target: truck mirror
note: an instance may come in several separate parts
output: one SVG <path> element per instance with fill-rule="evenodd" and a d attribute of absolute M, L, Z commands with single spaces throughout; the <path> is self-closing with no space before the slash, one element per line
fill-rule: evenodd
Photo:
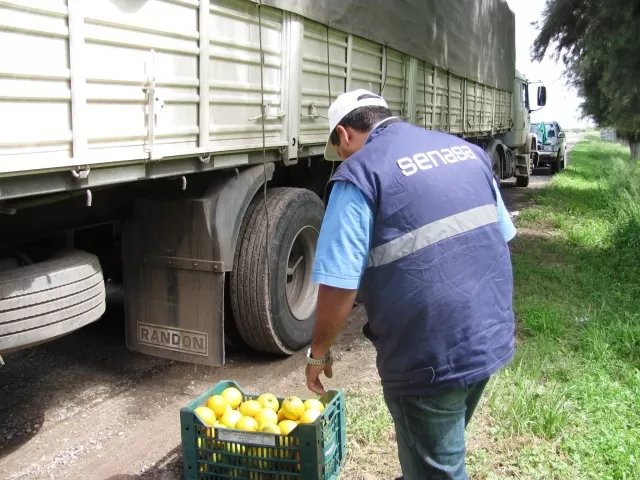
<path fill-rule="evenodd" d="M 537 92 L 537 100 L 538 106 L 543 107 L 546 105 L 547 97 L 547 91 L 545 86 L 539 86 Z"/>

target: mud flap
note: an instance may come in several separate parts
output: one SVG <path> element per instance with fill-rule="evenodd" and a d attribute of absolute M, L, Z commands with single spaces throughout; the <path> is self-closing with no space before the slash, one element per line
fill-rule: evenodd
<path fill-rule="evenodd" d="M 214 366 L 224 364 L 224 291 L 225 273 L 231 270 L 240 225 L 249 203 L 264 181 L 264 171 L 262 165 L 246 169 L 236 175 L 221 172 L 220 176 L 202 197 L 173 199 L 159 198 L 145 198 L 136 200 L 132 217 L 124 225 L 122 237 L 127 346 L 130 350 L 179 361 Z M 274 169 L 273 164 L 268 164 L 267 173 L 270 180 Z"/>

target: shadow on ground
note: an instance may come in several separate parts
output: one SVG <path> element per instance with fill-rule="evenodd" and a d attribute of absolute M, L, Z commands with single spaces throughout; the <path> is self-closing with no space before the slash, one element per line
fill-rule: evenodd
<path fill-rule="evenodd" d="M 142 473 L 138 475 L 129 475 L 117 474 L 102 480 L 181 480 L 184 478 L 183 471 L 183 466 L 181 446 L 177 446 L 164 457 L 153 465 L 148 468 Z"/>
<path fill-rule="evenodd" d="M 11 454 L 35 437 L 46 421 L 57 422 L 73 416 L 86 405 L 100 396 L 101 401 L 116 397 L 135 386 L 147 386 L 153 391 L 156 377 L 160 375 L 185 382 L 187 377 L 208 378 L 215 380 L 222 372 L 219 367 L 197 366 L 130 352 L 126 347 L 124 321 L 124 307 L 122 297 L 116 296 L 109 300 L 106 313 L 100 320 L 66 336 L 46 344 L 4 356 L 6 364 L 0 371 L 0 459 Z M 256 369 L 262 366 L 273 366 L 274 371 L 283 368 L 281 359 L 252 352 L 240 345 L 227 352 L 227 364 L 239 367 L 246 365 Z"/>

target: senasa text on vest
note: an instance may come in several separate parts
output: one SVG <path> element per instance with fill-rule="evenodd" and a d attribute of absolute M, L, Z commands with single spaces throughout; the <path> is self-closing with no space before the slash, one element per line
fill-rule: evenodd
<path fill-rule="evenodd" d="M 463 145 L 426 152 L 420 152 L 415 154 L 411 157 L 404 157 L 397 160 L 397 164 L 401 169 L 404 176 L 410 176 L 418 172 L 418 169 L 425 171 L 441 165 L 447 165 L 467 160 L 477 159 L 477 157 L 473 152 L 469 146 Z"/>

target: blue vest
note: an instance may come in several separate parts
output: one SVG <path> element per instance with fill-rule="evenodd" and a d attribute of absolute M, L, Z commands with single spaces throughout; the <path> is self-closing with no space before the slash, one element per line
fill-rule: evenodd
<path fill-rule="evenodd" d="M 360 293 L 369 320 L 363 331 L 377 349 L 377 366 L 385 391 L 401 395 L 427 395 L 466 386 L 489 377 L 512 359 L 514 352 L 514 316 L 512 306 L 513 279 L 509 248 L 499 229 L 491 164 L 486 154 L 480 148 L 454 136 L 430 131 L 396 120 L 387 120 L 373 131 L 362 149 L 340 165 L 331 181 L 349 181 L 362 191 L 374 212 L 374 224 L 368 265 L 362 278 Z"/>

